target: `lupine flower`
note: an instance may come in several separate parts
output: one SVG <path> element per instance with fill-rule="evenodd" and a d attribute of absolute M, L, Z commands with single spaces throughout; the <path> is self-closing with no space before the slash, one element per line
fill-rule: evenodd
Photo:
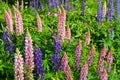
<path fill-rule="evenodd" d="M 80 72 L 80 76 L 79 80 L 87 80 L 88 70 L 88 65 L 86 61 L 85 60 L 84 64 L 83 64 Z"/>
<path fill-rule="evenodd" d="M 56 5 L 56 0 L 52 0 L 52 4 L 53 8 L 57 8 Z"/>
<path fill-rule="evenodd" d="M 69 0 L 65 0 L 65 10 L 69 10 L 70 9 L 69 4 Z"/>
<path fill-rule="evenodd" d="M 5 53 L 9 53 L 7 52 L 11 53 L 8 55 L 12 56 L 14 52 L 14 48 L 15 44 L 12 42 L 13 38 L 13 36 L 11 35 L 6 31 L 5 30 L 2 36 L 2 39 L 4 43 L 3 44 L 4 49 Z"/>
<path fill-rule="evenodd" d="M 94 54 L 95 52 L 93 44 L 88 54 L 88 57 L 87 62 L 89 66 L 91 66 L 94 58 Z"/>
<path fill-rule="evenodd" d="M 120 12 L 119 8 L 120 10 L 119 5 L 119 0 L 116 0 L 116 18 L 118 21 L 119 17 L 119 10 Z"/>
<path fill-rule="evenodd" d="M 100 73 L 103 69 L 104 58 L 106 54 L 106 46 L 104 45 L 100 52 L 98 62 L 97 68 L 97 72 L 100 76 Z"/>
<path fill-rule="evenodd" d="M 103 19 L 106 15 L 107 9 L 107 5 L 105 0 L 102 10 L 102 17 Z"/>
<path fill-rule="evenodd" d="M 5 30 L 2 36 L 2 39 L 4 43 L 3 44 L 5 53 L 7 53 L 7 52 L 9 49 L 9 43 L 8 39 L 10 36 L 8 32 L 6 31 Z"/>
<path fill-rule="evenodd" d="M 88 31 L 85 37 L 85 45 L 89 45 L 90 43 L 90 31 Z"/>
<path fill-rule="evenodd" d="M 81 11 L 82 9 L 81 16 L 85 16 L 84 15 L 85 4 L 84 0 L 82 0 Z"/>
<path fill-rule="evenodd" d="M 106 69 L 105 71 L 104 69 L 100 74 L 100 80 L 107 80 L 107 75 L 108 77 L 107 73 Z"/>
<path fill-rule="evenodd" d="M 57 72 L 59 68 L 60 62 L 60 57 L 61 45 L 59 41 L 58 37 L 57 37 L 53 34 L 52 38 L 53 36 L 53 43 L 54 41 L 53 48 L 54 46 L 54 51 L 51 57 L 52 64 L 54 68 L 54 72 Z"/>
<path fill-rule="evenodd" d="M 107 67 L 107 72 L 110 72 L 111 66 L 111 64 L 113 61 L 112 49 L 110 49 L 110 51 L 108 53 L 106 59 L 107 57 L 107 64 L 108 62 Z"/>
<path fill-rule="evenodd" d="M 22 0 L 21 3 L 21 8 L 23 11 L 24 7 L 24 0 Z"/>
<path fill-rule="evenodd" d="M 59 7 L 59 3 L 58 0 L 56 0 L 56 8 Z"/>
<path fill-rule="evenodd" d="M 61 61 L 60 69 L 64 71 L 68 64 L 68 57 L 66 53 L 65 51 Z"/>
<path fill-rule="evenodd" d="M 65 12 L 64 8 L 62 8 L 62 12 L 58 7 L 59 12 L 58 13 L 58 36 L 60 40 L 60 42 L 64 42 L 65 34 L 65 29 L 66 17 L 66 10 Z"/>
<path fill-rule="evenodd" d="M 98 0 L 98 6 L 97 17 L 97 21 L 100 22 L 101 22 L 102 18 L 102 5 L 101 4 L 102 0 Z"/>
<path fill-rule="evenodd" d="M 108 21 L 111 21 L 113 17 L 114 13 L 114 9 L 113 0 L 109 0 L 109 6 L 107 18 Z"/>
<path fill-rule="evenodd" d="M 10 38 L 8 38 L 9 42 L 9 53 L 13 54 L 14 52 L 14 47 L 15 45 Z"/>
<path fill-rule="evenodd" d="M 14 14 L 15 20 L 16 32 L 17 37 L 18 36 L 22 34 L 23 32 L 23 24 L 22 17 L 19 11 L 19 10 L 14 7 Z"/>
<path fill-rule="evenodd" d="M 11 10 L 9 7 L 7 11 L 11 19 L 12 19 L 12 15 Z"/>
<path fill-rule="evenodd" d="M 66 69 L 65 67 L 64 73 L 65 77 L 64 80 L 73 80 L 72 76 L 71 75 L 71 70 L 69 65 L 67 63 Z"/>
<path fill-rule="evenodd" d="M 32 47 L 32 40 L 29 32 L 27 30 L 27 33 L 25 37 L 25 45 L 24 49 L 25 61 L 26 73 L 25 72 L 26 76 L 26 80 L 30 80 L 33 79 L 33 72 L 32 74 L 34 67 L 34 57 Z"/>
<path fill-rule="evenodd" d="M 47 0 L 48 7 L 49 11 L 51 8 L 51 0 Z"/>
<path fill-rule="evenodd" d="M 69 27 L 67 27 L 66 30 L 66 40 L 69 41 L 70 41 L 71 37 L 71 31 Z"/>
<path fill-rule="evenodd" d="M 80 58 L 82 50 L 82 43 L 81 45 L 80 41 L 79 39 L 75 49 L 74 56 L 74 67 L 76 70 L 80 70 Z"/>
<path fill-rule="evenodd" d="M 57 54 L 53 53 L 51 59 L 54 70 L 54 72 L 57 72 L 59 68 L 60 62 L 60 54 Z"/>
<path fill-rule="evenodd" d="M 7 10 L 9 11 L 5 10 L 4 15 L 5 21 L 7 25 L 8 29 L 8 30 L 11 34 L 13 31 L 13 26 L 12 19 L 12 15 L 10 9 Z"/>
<path fill-rule="evenodd" d="M 44 70 L 42 64 L 42 53 L 39 47 L 37 46 L 36 45 L 34 52 L 34 61 L 35 65 L 36 73 L 38 77 L 38 80 L 40 79 L 40 80 L 44 78 Z"/>
<path fill-rule="evenodd" d="M 42 32 L 42 22 L 40 17 L 38 13 L 37 12 L 37 17 L 36 15 L 37 20 L 38 32 Z"/>
<path fill-rule="evenodd" d="M 14 73 L 15 79 L 16 80 L 24 80 L 24 76 L 23 65 L 23 60 L 22 56 L 19 51 L 17 47 L 16 52 L 16 54 L 14 60 L 14 69 L 15 75 Z"/>
<path fill-rule="evenodd" d="M 37 11 L 39 5 L 38 4 L 38 0 L 34 0 L 34 6 Z"/>
<path fill-rule="evenodd" d="M 52 38 L 53 36 L 53 40 L 54 44 L 53 43 L 54 53 L 58 54 L 56 53 L 60 53 L 62 48 L 58 37 L 57 36 L 53 34 Z"/>
<path fill-rule="evenodd" d="M 31 0 L 29 6 L 32 7 L 34 6 L 34 2 L 32 1 Z"/>

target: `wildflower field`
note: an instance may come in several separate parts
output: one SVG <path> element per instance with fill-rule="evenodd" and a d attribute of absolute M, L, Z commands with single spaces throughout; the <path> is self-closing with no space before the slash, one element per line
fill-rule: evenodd
<path fill-rule="evenodd" d="M 120 80 L 120 23 L 120 0 L 0 0 L 0 80 Z"/>

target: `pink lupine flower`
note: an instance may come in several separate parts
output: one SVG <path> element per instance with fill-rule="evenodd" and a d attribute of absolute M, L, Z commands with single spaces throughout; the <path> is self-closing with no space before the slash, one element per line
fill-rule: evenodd
<path fill-rule="evenodd" d="M 104 18 L 106 16 L 107 8 L 106 2 L 105 0 L 102 10 L 102 18 Z"/>
<path fill-rule="evenodd" d="M 80 41 L 79 39 L 75 49 L 74 56 L 74 66 L 75 70 L 80 70 L 80 58 L 82 50 L 82 43 L 81 45 Z"/>
<path fill-rule="evenodd" d="M 71 31 L 69 27 L 67 27 L 66 30 L 66 40 L 70 41 L 71 35 Z"/>
<path fill-rule="evenodd" d="M 80 74 L 80 76 L 79 80 L 87 80 L 88 70 L 88 65 L 86 61 L 85 61 L 83 65 L 82 66 Z"/>
<path fill-rule="evenodd" d="M 42 32 L 42 22 L 40 17 L 38 13 L 37 12 L 37 17 L 36 15 L 37 20 L 38 32 Z"/>
<path fill-rule="evenodd" d="M 106 54 L 106 46 L 104 45 L 102 49 L 100 51 L 100 57 L 104 57 Z"/>
<path fill-rule="evenodd" d="M 9 7 L 7 11 L 10 17 L 10 19 L 12 19 L 12 15 L 11 10 Z"/>
<path fill-rule="evenodd" d="M 89 45 L 90 43 L 90 32 L 89 30 L 85 37 L 85 45 Z"/>
<path fill-rule="evenodd" d="M 69 65 L 67 65 L 64 71 L 65 78 L 63 79 L 65 80 L 73 80 L 71 73 L 71 69 L 70 69 Z"/>
<path fill-rule="evenodd" d="M 65 51 L 61 61 L 60 69 L 64 71 L 68 64 L 68 57 L 66 53 Z"/>
<path fill-rule="evenodd" d="M 103 69 L 104 58 L 106 54 L 106 46 L 104 45 L 100 52 L 99 56 L 97 69 L 97 72 L 100 76 L 100 72 L 104 70 Z"/>
<path fill-rule="evenodd" d="M 18 36 L 22 34 L 23 32 L 23 24 L 22 17 L 18 9 L 14 7 L 14 14 L 15 20 L 16 32 L 17 37 Z"/>
<path fill-rule="evenodd" d="M 107 73 L 106 69 L 105 71 L 104 69 L 100 74 L 100 80 L 107 80 L 107 75 L 108 77 Z"/>
<path fill-rule="evenodd" d="M 107 72 L 110 72 L 111 66 L 111 64 L 113 61 L 112 49 L 111 48 L 107 55 Z"/>
<path fill-rule="evenodd" d="M 23 65 L 23 60 L 22 56 L 19 51 L 17 47 L 16 52 L 18 54 L 15 55 L 14 62 L 14 69 L 15 75 L 14 73 L 15 79 L 16 80 L 24 80 L 24 76 Z"/>
<path fill-rule="evenodd" d="M 32 40 L 29 32 L 27 30 L 27 33 L 25 37 L 25 45 L 24 50 L 25 60 L 26 74 L 26 80 L 30 80 L 33 79 L 33 72 L 32 74 L 34 67 L 34 56 L 32 46 Z"/>
<path fill-rule="evenodd" d="M 93 44 L 88 54 L 88 58 L 87 61 L 89 66 L 91 66 L 94 58 L 94 54 L 95 52 Z"/>
<path fill-rule="evenodd" d="M 59 11 L 57 15 L 58 19 L 58 36 L 60 40 L 60 42 L 64 42 L 65 34 L 65 29 L 66 17 L 66 10 L 65 12 L 64 7 L 61 11 L 58 7 L 58 11 Z"/>
<path fill-rule="evenodd" d="M 7 10 L 9 11 L 5 10 L 4 15 L 5 21 L 7 25 L 8 29 L 8 30 L 11 34 L 13 32 L 13 28 L 12 15 L 10 9 Z"/>

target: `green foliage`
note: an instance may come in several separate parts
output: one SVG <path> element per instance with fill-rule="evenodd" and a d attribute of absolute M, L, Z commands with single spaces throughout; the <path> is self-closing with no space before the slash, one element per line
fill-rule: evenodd
<path fill-rule="evenodd" d="M 77 43 L 77 39 L 80 38 L 82 42 L 82 52 L 80 64 L 81 67 L 83 63 L 87 58 L 88 52 L 91 46 L 91 44 L 86 47 L 84 44 L 85 40 L 83 36 L 89 31 L 90 31 L 91 37 L 91 43 L 94 44 L 95 48 L 95 57 L 92 66 L 90 67 L 89 68 L 88 80 L 99 80 L 99 78 L 97 74 L 96 73 L 96 69 L 98 60 L 98 56 L 101 48 L 102 48 L 103 44 L 105 44 L 107 48 L 107 53 L 112 46 L 114 59 L 112 66 L 112 69 L 110 73 L 109 72 L 108 80 L 120 80 L 120 75 L 119 77 L 120 71 L 120 27 L 120 23 L 119 21 L 107 22 L 104 20 L 103 19 L 102 23 L 97 23 L 96 20 L 95 13 L 96 15 L 97 7 L 96 0 L 87 0 L 86 3 L 87 6 L 85 8 L 85 16 L 83 17 L 80 16 L 80 11 L 79 6 L 80 1 L 78 0 L 76 0 L 74 4 L 75 6 L 75 8 L 71 11 L 67 11 L 67 17 L 66 26 L 69 26 L 71 30 L 72 35 L 71 40 L 70 42 L 64 41 L 66 42 L 62 43 L 62 48 L 61 57 L 63 56 L 63 52 L 66 52 L 68 56 L 68 62 L 70 66 L 74 80 L 78 80 L 79 79 L 80 71 L 74 71 L 74 66 L 73 68 L 74 62 L 74 53 L 75 47 Z M 46 9 L 42 11 L 41 10 L 37 10 L 40 15 L 42 21 L 43 27 L 43 31 L 44 32 L 40 33 L 37 31 L 36 16 L 36 12 L 34 12 L 34 9 L 29 8 L 25 8 L 21 13 L 23 20 L 24 30 L 24 34 L 18 37 L 16 37 L 15 33 L 13 34 L 15 37 L 15 42 L 14 40 L 15 46 L 15 48 L 19 48 L 20 51 L 23 55 L 24 57 L 24 38 L 26 31 L 27 27 L 28 28 L 32 38 L 33 42 L 33 49 L 35 44 L 36 44 L 41 48 L 43 55 L 43 65 L 45 72 L 45 80 L 64 80 L 64 73 L 60 71 L 59 71 L 56 73 L 53 72 L 53 67 L 51 63 L 51 56 L 53 52 L 53 48 L 52 44 L 53 44 L 52 40 L 51 33 L 50 29 L 57 33 L 57 18 L 52 14 L 57 11 L 55 10 L 53 10 L 51 11 L 52 15 L 50 16 L 46 16 Z M 0 37 L 0 49 L 0 80 L 13 80 L 14 78 L 14 66 L 10 59 L 9 55 L 5 54 L 3 46 L 2 47 L 3 42 L 1 39 L 3 37 Z M 8 5 L 2 2 L 1 4 L 0 2 L 0 23 L 1 25 L 2 23 L 5 27 L 6 25 L 4 21 L 4 9 L 8 9 Z M 114 27 L 114 31 L 113 33 L 114 37 L 115 38 L 111 39 L 109 34 L 109 30 L 107 30 L 111 27 Z M 0 24 L 0 36 L 1 35 L 2 36 L 3 31 Z M 35 76 L 35 71 L 34 74 Z"/>

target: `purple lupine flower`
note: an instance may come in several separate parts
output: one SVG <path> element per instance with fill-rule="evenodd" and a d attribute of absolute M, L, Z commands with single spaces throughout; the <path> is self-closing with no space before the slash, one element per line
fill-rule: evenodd
<path fill-rule="evenodd" d="M 32 7 L 34 6 L 34 2 L 32 1 L 31 0 L 29 6 Z"/>
<path fill-rule="evenodd" d="M 48 7 L 49 11 L 51 8 L 51 0 L 47 0 Z"/>
<path fill-rule="evenodd" d="M 79 80 L 87 80 L 88 70 L 88 65 L 86 61 L 85 60 L 84 64 L 83 64 L 80 72 L 80 76 Z"/>
<path fill-rule="evenodd" d="M 53 8 L 56 8 L 56 0 L 52 0 L 52 4 Z"/>
<path fill-rule="evenodd" d="M 16 52 L 16 53 L 14 61 L 14 69 L 15 75 L 14 73 L 15 77 L 15 80 L 24 80 L 24 76 L 23 65 L 23 60 L 22 56 L 19 51 L 17 47 Z"/>
<path fill-rule="evenodd" d="M 64 71 L 67 66 L 68 62 L 68 57 L 65 51 L 61 61 L 60 69 Z"/>
<path fill-rule="evenodd" d="M 14 52 L 14 48 L 15 44 L 13 43 L 11 39 L 8 38 L 9 42 L 9 51 L 12 55 Z"/>
<path fill-rule="evenodd" d="M 59 68 L 60 62 L 60 54 L 53 53 L 51 59 L 54 70 L 54 72 L 57 72 Z"/>
<path fill-rule="evenodd" d="M 116 0 L 116 18 L 118 21 L 119 17 L 119 10 L 120 12 L 119 8 L 120 10 L 119 5 L 119 0 Z"/>
<path fill-rule="evenodd" d="M 51 36 L 53 37 L 53 42 L 54 42 L 53 46 L 54 50 L 54 54 L 55 52 L 56 54 L 61 52 L 62 47 L 61 46 L 59 39 L 56 35 Z"/>
<path fill-rule="evenodd" d="M 114 13 L 114 9 L 113 0 L 109 0 L 109 6 L 107 18 L 108 21 L 111 21 L 113 17 Z"/>
<path fill-rule="evenodd" d="M 97 21 L 100 22 L 101 22 L 102 18 L 102 5 L 101 4 L 102 0 L 98 0 L 98 6 L 97 17 Z"/>
<path fill-rule="evenodd" d="M 40 79 L 40 80 L 44 78 L 44 70 L 42 64 L 42 54 L 41 49 L 37 46 L 36 45 L 34 52 L 34 60 L 36 72 L 37 76 L 39 76 L 38 79 Z"/>
<path fill-rule="evenodd" d="M 107 72 L 110 72 L 111 66 L 111 64 L 113 61 L 112 49 L 111 48 L 106 57 L 107 59 Z"/>
<path fill-rule="evenodd" d="M 107 73 L 106 69 L 105 71 L 104 69 L 100 74 L 100 80 L 107 80 L 107 75 L 108 77 Z"/>
<path fill-rule="evenodd" d="M 65 74 L 64 80 L 73 80 L 71 73 L 71 70 L 69 65 L 67 64 L 65 69 L 64 72 L 64 76 Z"/>
<path fill-rule="evenodd" d="M 100 52 L 98 62 L 97 68 L 97 72 L 100 76 L 100 72 L 104 70 L 103 69 L 104 58 L 106 54 L 106 46 L 104 45 Z"/>
<path fill-rule="evenodd" d="M 11 41 L 13 41 L 13 36 L 11 35 L 6 31 L 5 30 L 2 36 L 2 39 L 4 43 L 3 44 L 5 53 L 7 54 L 9 51 L 10 55 L 11 56 L 12 56 L 14 52 L 14 48 L 15 44 Z"/>
<path fill-rule="evenodd" d="M 69 0 L 65 0 L 65 10 L 69 10 L 70 9 L 69 4 Z"/>
<path fill-rule="evenodd" d="M 37 11 L 39 5 L 38 4 L 38 0 L 35 0 L 34 3 L 35 5 L 34 6 Z"/>
<path fill-rule="evenodd" d="M 53 40 L 54 44 L 53 45 L 54 49 L 54 53 L 53 53 L 51 58 L 52 64 L 54 68 L 54 72 L 57 72 L 59 68 L 60 62 L 60 55 L 61 49 L 61 45 L 59 41 L 58 37 L 53 34 L 52 38 L 53 36 Z"/>
<path fill-rule="evenodd" d="M 5 30 L 2 36 L 2 39 L 4 43 L 3 44 L 5 53 L 7 53 L 7 52 L 9 49 L 9 43 L 8 39 L 10 36 L 8 32 L 6 31 Z"/>
<path fill-rule="evenodd" d="M 87 62 L 89 66 L 91 66 L 94 58 L 94 54 L 95 52 L 93 44 L 88 54 L 88 57 Z"/>
<path fill-rule="evenodd" d="M 85 6 L 85 2 L 86 1 L 82 0 L 81 11 L 82 9 L 81 16 L 84 16 L 84 12 Z"/>
<path fill-rule="evenodd" d="M 34 57 L 32 47 L 32 40 L 29 32 L 28 31 L 27 29 L 27 33 L 25 37 L 25 44 L 24 42 L 25 45 L 24 50 L 25 60 L 25 64 L 26 70 L 25 68 L 26 72 L 25 70 L 26 74 L 25 72 L 26 78 L 26 80 L 30 80 L 33 79 L 33 72 L 32 74 L 34 67 Z"/>
<path fill-rule="evenodd" d="M 80 70 L 80 59 L 82 48 L 82 46 L 79 39 L 75 49 L 74 56 L 74 66 L 75 70 Z"/>

